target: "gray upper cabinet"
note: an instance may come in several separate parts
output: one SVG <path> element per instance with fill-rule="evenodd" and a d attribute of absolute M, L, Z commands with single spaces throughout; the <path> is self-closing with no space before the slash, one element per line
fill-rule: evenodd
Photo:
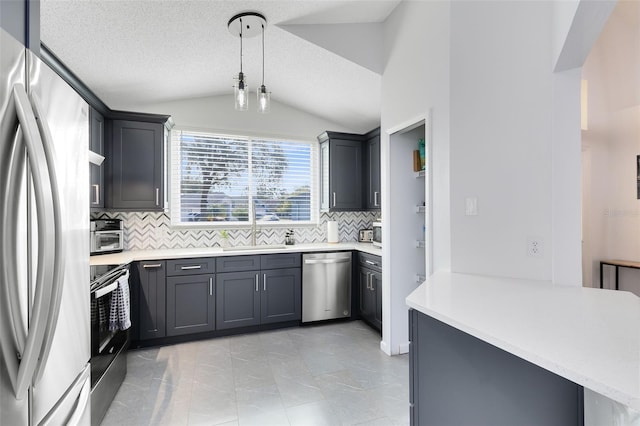
<path fill-rule="evenodd" d="M 162 210 L 164 206 L 164 126 L 160 123 L 143 122 L 123 120 L 113 120 L 111 127 L 112 132 L 110 157 L 111 163 L 111 178 L 109 184 L 110 200 L 109 207 L 113 209 L 152 211 Z"/>
<path fill-rule="evenodd" d="M 381 155 L 380 132 L 380 127 L 366 134 L 367 141 L 365 143 L 365 182 L 364 186 L 365 206 L 368 210 L 381 210 Z"/>
<path fill-rule="evenodd" d="M 105 193 L 104 188 L 104 167 L 110 162 L 106 159 L 101 166 L 90 164 L 90 207 L 93 209 L 101 209 L 105 207 L 104 197 Z M 104 142 L 105 128 L 105 123 L 104 116 L 93 108 L 90 108 L 90 125 L 89 146 L 91 151 L 104 156 L 105 150 Z"/>
<path fill-rule="evenodd" d="M 166 286 L 167 290 L 166 305 L 167 336 L 174 336 L 215 330 L 215 274 L 201 274 L 197 275 L 171 276 L 167 277 Z"/>
<path fill-rule="evenodd" d="M 140 283 L 138 302 L 139 322 L 139 336 L 140 340 L 164 337 L 166 336 L 166 266 L 164 261 L 150 261 L 137 263 Z"/>
<path fill-rule="evenodd" d="M 356 211 L 362 209 L 363 143 L 364 137 L 360 135 L 332 132 L 326 132 L 318 137 L 320 143 L 321 177 L 320 183 L 321 197 L 321 211 Z"/>

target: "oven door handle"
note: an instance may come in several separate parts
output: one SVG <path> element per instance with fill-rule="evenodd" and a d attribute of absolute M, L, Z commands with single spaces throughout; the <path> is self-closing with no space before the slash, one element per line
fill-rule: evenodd
<path fill-rule="evenodd" d="M 97 299 L 104 296 L 105 295 L 112 292 L 117 289 L 119 281 L 115 281 L 97 290 L 94 293 L 94 298 Z"/>

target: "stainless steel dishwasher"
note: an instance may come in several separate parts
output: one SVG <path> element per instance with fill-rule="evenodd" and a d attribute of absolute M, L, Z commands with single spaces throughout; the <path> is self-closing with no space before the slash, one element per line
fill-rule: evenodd
<path fill-rule="evenodd" d="M 351 314 L 351 279 L 352 273 L 351 264 L 352 252 L 334 252 L 332 253 L 312 253 L 303 255 L 302 300 L 302 322 L 307 322 L 340 318 L 348 318 Z"/>

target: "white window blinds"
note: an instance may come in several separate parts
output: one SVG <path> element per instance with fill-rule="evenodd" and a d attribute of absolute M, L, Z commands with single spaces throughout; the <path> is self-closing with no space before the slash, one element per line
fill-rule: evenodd
<path fill-rule="evenodd" d="M 250 223 L 253 219 L 251 208 L 255 208 L 255 217 L 258 222 L 270 222 L 274 224 L 309 224 L 317 222 L 316 182 L 317 178 L 317 143 L 297 142 L 225 136 L 187 131 L 173 130 L 171 154 L 171 219 L 173 225 L 203 225 L 219 223 L 229 227 L 229 222 L 235 222 L 239 225 Z"/>

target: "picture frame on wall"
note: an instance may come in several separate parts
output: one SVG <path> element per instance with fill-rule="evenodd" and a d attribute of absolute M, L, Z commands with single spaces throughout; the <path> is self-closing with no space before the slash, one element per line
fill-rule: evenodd
<path fill-rule="evenodd" d="M 637 155 L 637 195 L 637 199 L 640 199 L 640 155 Z"/>

